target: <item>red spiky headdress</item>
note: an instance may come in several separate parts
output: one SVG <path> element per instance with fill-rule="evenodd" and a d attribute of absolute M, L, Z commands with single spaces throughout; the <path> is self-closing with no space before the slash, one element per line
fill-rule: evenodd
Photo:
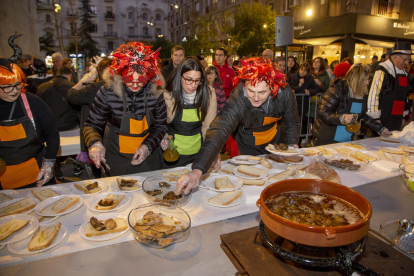
<path fill-rule="evenodd" d="M 349 70 L 351 66 L 349 63 L 345 62 L 340 62 L 334 69 L 333 74 L 334 74 L 336 78 L 342 78 L 346 75 Z"/>
<path fill-rule="evenodd" d="M 241 60 L 242 67 L 238 69 L 236 76 L 233 80 L 233 85 L 237 85 L 240 81 L 244 82 L 249 80 L 253 86 L 264 81 L 270 87 L 272 96 L 274 97 L 278 94 L 279 87 L 286 87 L 286 76 L 278 69 L 274 69 L 272 63 L 262 58 L 255 57 L 253 58 L 249 58 L 245 60 Z"/>
<path fill-rule="evenodd" d="M 151 46 L 146 46 L 139 42 L 129 42 L 129 43 L 121 45 L 112 56 L 114 57 L 111 66 L 108 66 L 112 69 L 111 73 L 112 75 L 115 73 L 121 75 L 124 83 L 127 82 L 131 82 L 133 77 L 133 73 L 136 72 L 140 73 L 139 80 L 140 82 L 145 83 L 148 81 L 154 81 L 155 77 L 160 73 L 159 62 L 158 56 L 161 49 L 162 48 L 158 48 L 155 52 L 151 50 Z M 160 80 L 157 80 L 157 86 L 162 84 Z"/>

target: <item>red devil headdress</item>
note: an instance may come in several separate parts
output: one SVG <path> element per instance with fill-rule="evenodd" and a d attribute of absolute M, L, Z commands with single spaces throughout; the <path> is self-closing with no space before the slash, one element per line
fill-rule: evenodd
<path fill-rule="evenodd" d="M 155 77 L 160 73 L 160 69 L 158 65 L 159 61 L 158 55 L 161 49 L 162 48 L 158 48 L 155 52 L 151 50 L 151 46 L 146 46 L 139 42 L 129 42 L 129 43 L 121 45 L 112 56 L 114 57 L 110 68 L 112 68 L 111 74 L 115 73 L 121 75 L 124 83 L 131 82 L 133 77 L 133 73 L 136 72 L 140 74 L 139 79 L 140 82 L 145 83 L 149 80 L 150 81 L 154 81 Z M 157 80 L 157 86 L 162 84 L 160 80 Z"/>
<path fill-rule="evenodd" d="M 271 94 L 274 98 L 276 96 L 280 87 L 286 87 L 286 76 L 278 69 L 275 70 L 270 62 L 262 58 L 255 57 L 253 58 L 249 58 L 245 60 L 241 60 L 242 67 L 237 71 L 237 76 L 233 79 L 233 83 L 235 86 L 241 81 L 243 82 L 250 81 L 253 86 L 264 81 L 267 83 L 271 90 Z"/>

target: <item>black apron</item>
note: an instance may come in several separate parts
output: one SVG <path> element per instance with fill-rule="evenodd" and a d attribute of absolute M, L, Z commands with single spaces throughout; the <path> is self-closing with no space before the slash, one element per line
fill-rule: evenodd
<path fill-rule="evenodd" d="M 401 129 L 405 104 L 407 96 L 409 90 L 407 76 L 403 74 L 397 74 L 396 69 L 393 63 L 395 75 L 395 83 L 394 88 L 391 92 L 382 94 L 380 104 L 381 114 L 380 118 L 382 125 L 390 131 L 396 130 L 400 131 Z"/>
<path fill-rule="evenodd" d="M 202 135 L 202 123 L 197 114 L 197 110 L 194 105 L 184 105 L 182 110 L 180 112 L 176 111 L 174 118 L 168 125 L 169 128 L 168 133 L 169 135 L 173 135 L 174 143 L 180 155 L 179 159 L 174 162 L 168 162 L 164 161 L 168 167 L 175 167 L 184 166 L 189 164 L 193 162 L 195 156 L 199 151 L 203 140 Z"/>
<path fill-rule="evenodd" d="M 318 135 L 318 137 L 314 145 L 317 146 L 335 143 L 347 142 L 351 141 L 353 133 L 345 129 L 345 125 L 330 125 L 323 123 Z M 357 99 L 348 97 L 348 103 L 343 113 L 344 114 L 351 114 L 355 113 L 360 115 L 362 111 L 363 99 Z"/>
<path fill-rule="evenodd" d="M 154 123 L 154 119 L 152 114 L 147 107 L 147 95 L 145 90 L 143 90 L 144 96 L 144 102 L 145 110 L 144 114 L 139 115 L 129 112 L 126 99 L 127 96 L 124 85 L 123 88 L 122 96 L 123 102 L 123 116 L 120 128 L 117 127 L 109 123 L 107 123 L 103 140 L 106 151 L 106 162 L 110 167 L 111 169 L 108 173 L 112 176 L 131 174 L 149 171 L 158 170 L 163 168 L 162 153 L 159 146 L 154 149 L 154 150 L 140 165 L 136 166 L 131 165 L 132 158 L 136 150 L 142 143 L 148 135 L 150 130 Z"/>
<path fill-rule="evenodd" d="M 25 116 L 19 119 L 11 120 L 14 109 L 13 107 L 8 120 L 0 121 L 0 156 L 6 163 L 6 168 L 0 175 L 1 189 L 14 189 L 22 187 L 35 186 L 36 181 L 42 162 L 43 157 L 45 153 L 44 145 L 40 143 L 34 124 L 33 116 L 25 94 L 21 93 L 19 100 L 24 110 Z"/>
<path fill-rule="evenodd" d="M 283 117 L 275 118 L 277 117 L 266 116 L 260 109 L 250 110 L 247 108 L 245 108 L 244 116 L 245 126 L 239 126 L 235 138 L 241 155 L 258 155 L 268 153 L 268 151 L 264 148 L 270 143 L 280 143 L 282 140 L 281 129 L 281 125 L 277 123 Z M 250 124 L 248 120 L 251 122 Z"/>

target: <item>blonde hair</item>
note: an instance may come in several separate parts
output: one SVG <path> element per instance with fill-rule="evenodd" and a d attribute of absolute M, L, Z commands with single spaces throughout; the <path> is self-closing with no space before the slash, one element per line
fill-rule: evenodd
<path fill-rule="evenodd" d="M 347 73 L 344 78 L 355 94 L 362 97 L 368 94 L 368 87 L 369 86 L 365 85 L 366 77 L 369 76 L 370 70 L 368 66 L 364 66 L 364 65 L 360 63 L 355 63 L 357 64 L 352 65 L 348 72 Z"/>

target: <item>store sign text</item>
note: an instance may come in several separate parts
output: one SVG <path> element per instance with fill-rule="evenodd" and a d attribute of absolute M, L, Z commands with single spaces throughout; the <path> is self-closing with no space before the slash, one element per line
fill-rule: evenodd
<path fill-rule="evenodd" d="M 409 29 L 410 27 L 411 26 L 400 23 L 394 22 L 393 27 L 396 28 L 405 29 Z"/>
<path fill-rule="evenodd" d="M 304 25 L 297 25 L 299 26 L 294 26 L 294 30 L 303 30 L 304 29 Z"/>
<path fill-rule="evenodd" d="M 305 34 L 312 31 L 311 30 L 311 29 L 307 30 L 301 30 L 300 34 L 298 35 L 302 35 Z"/>
<path fill-rule="evenodd" d="M 406 35 L 414 35 L 414 31 L 408 32 L 408 30 L 405 30 L 407 31 L 403 34 Z"/>

